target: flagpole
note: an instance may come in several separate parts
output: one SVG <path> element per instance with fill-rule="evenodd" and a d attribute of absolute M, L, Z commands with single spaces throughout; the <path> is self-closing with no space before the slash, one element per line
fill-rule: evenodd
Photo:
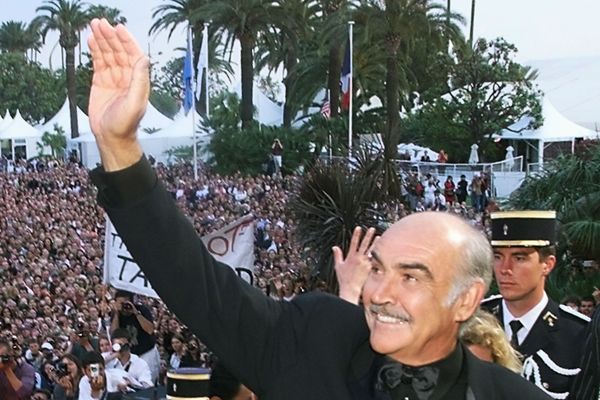
<path fill-rule="evenodd" d="M 349 114 L 348 137 L 348 157 L 350 161 L 352 153 L 352 142 L 353 120 L 353 29 L 354 21 L 348 21 L 349 31 L 349 40 L 350 68 L 349 91 Z"/>
<path fill-rule="evenodd" d="M 195 182 L 198 178 L 197 152 L 197 142 L 195 124 L 195 112 L 196 114 L 195 105 L 195 93 L 193 93 L 191 97 L 192 97 L 192 105 L 191 109 L 192 115 L 192 127 L 193 149 L 193 160 L 194 178 Z M 192 56 L 189 62 L 192 63 L 191 69 L 192 79 L 191 86 L 193 91 L 195 89 L 195 85 L 194 81 L 193 54 L 190 49 L 192 48 L 192 35 L 191 28 L 188 24 L 188 51 L 191 51 Z"/>
<path fill-rule="evenodd" d="M 328 134 L 329 150 L 329 163 L 331 166 L 332 162 L 332 137 L 331 133 Z M 330 95 L 330 91 L 328 88 L 327 93 L 327 102 L 329 102 L 329 106 L 331 107 L 331 102 L 330 104 L 331 99 Z M 319 150 L 319 154 L 321 152 L 320 148 Z"/>
<path fill-rule="evenodd" d="M 206 50 L 206 70 L 203 76 L 205 76 L 206 86 L 206 99 L 205 97 L 206 105 L 206 115 L 207 119 L 210 115 L 209 102 L 209 78 L 208 73 L 209 75 L 208 61 L 209 55 L 208 48 Z M 207 21 L 206 23 L 205 21 L 204 26 L 203 36 L 207 38 L 206 40 L 207 48 L 208 46 L 208 26 L 210 25 Z"/>

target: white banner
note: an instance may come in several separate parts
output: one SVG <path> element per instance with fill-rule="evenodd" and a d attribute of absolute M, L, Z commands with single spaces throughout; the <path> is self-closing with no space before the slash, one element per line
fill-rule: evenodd
<path fill-rule="evenodd" d="M 206 247 L 216 260 L 220 261 L 234 269 L 238 275 L 249 283 L 253 285 L 254 259 L 254 238 L 253 215 L 246 215 L 221 229 L 201 238 Z M 104 255 L 104 282 L 116 288 L 156 298 L 160 298 L 153 289 L 143 273 L 130 254 L 107 216 L 106 221 L 105 250 Z"/>

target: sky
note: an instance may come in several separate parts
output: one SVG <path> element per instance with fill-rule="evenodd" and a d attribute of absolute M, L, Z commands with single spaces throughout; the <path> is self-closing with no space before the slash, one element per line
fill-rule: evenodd
<path fill-rule="evenodd" d="M 515 44 L 519 50 L 517 58 L 520 63 L 533 60 L 600 55 L 600 25 L 596 20 L 600 12 L 600 0 L 476 0 L 474 32 L 476 37 L 494 38 L 500 36 Z M 148 37 L 148 31 L 152 23 L 152 11 L 159 5 L 169 0 L 86 0 L 90 4 L 103 4 L 120 9 L 128 21 L 127 25 L 146 51 L 150 50 L 152 60 L 163 64 L 169 57 L 180 54 L 173 51 L 174 48 L 185 46 L 185 34 L 183 30 L 176 31 L 171 40 L 167 42 L 167 34 L 163 32 L 153 37 Z M 0 0 L 0 22 L 11 20 L 29 22 L 36 14 L 36 8 L 43 4 L 43 0 Z M 451 0 L 451 9 L 463 15 L 467 21 L 464 31 L 468 35 L 470 20 L 471 0 Z M 58 39 L 57 35 L 49 35 L 45 46 L 39 60 L 47 65 L 52 49 Z M 52 53 L 53 66 L 60 65 L 60 52 L 58 48 Z M 87 31 L 82 35 L 87 38 Z"/>

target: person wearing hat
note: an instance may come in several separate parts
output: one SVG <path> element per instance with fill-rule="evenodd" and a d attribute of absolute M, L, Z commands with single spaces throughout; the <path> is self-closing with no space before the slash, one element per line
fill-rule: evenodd
<path fill-rule="evenodd" d="M 556 239 L 556 213 L 552 211 L 508 211 L 491 213 L 491 242 L 494 252 L 494 272 L 500 295 L 490 297 L 482 302 L 482 307 L 492 312 L 498 319 L 515 349 L 524 356 L 523 376 L 533 382 L 550 396 L 557 399 L 567 399 L 573 378 L 579 373 L 578 364 L 582 354 L 582 345 L 583 333 L 589 319 L 571 308 L 557 303 L 548 297 L 545 291 L 546 279 L 556 265 L 555 247 Z"/>

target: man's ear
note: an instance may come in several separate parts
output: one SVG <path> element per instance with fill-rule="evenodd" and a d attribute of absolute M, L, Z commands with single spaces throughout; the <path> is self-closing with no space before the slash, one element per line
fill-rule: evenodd
<path fill-rule="evenodd" d="M 544 272 L 544 276 L 548 276 L 554 268 L 556 264 L 556 258 L 554 255 L 550 255 L 545 258 L 545 260 L 541 260 L 541 261 L 544 265 L 543 272 Z"/>
<path fill-rule="evenodd" d="M 485 294 L 485 286 L 482 280 L 478 280 L 460 294 L 454 305 L 455 311 L 455 321 L 460 323 L 465 321 L 472 316 L 479 306 L 482 299 Z"/>

